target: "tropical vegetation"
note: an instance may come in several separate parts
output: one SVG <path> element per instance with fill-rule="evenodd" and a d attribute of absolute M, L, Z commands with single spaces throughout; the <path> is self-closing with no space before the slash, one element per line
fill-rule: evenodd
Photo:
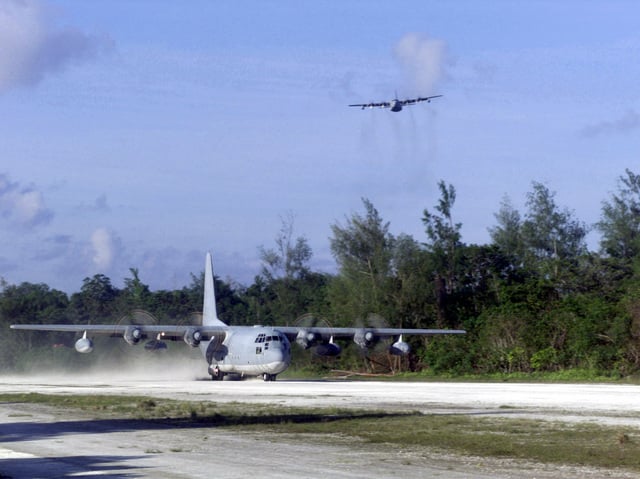
<path fill-rule="evenodd" d="M 223 320 L 231 324 L 300 324 L 304 321 L 335 326 L 363 325 L 420 328 L 463 328 L 469 332 L 465 337 L 410 338 L 414 352 L 401 362 L 373 360 L 373 354 L 365 361 L 355 345 L 350 347 L 330 365 L 337 369 L 371 368 L 384 362 L 395 370 L 426 370 L 436 373 L 473 374 L 552 372 L 580 369 L 615 377 L 628 377 L 640 371 L 640 176 L 627 169 L 619 179 L 616 191 L 603 201 L 599 222 L 590 226 L 576 218 L 574 212 L 557 204 L 555 193 L 536 181 L 526 197 L 526 211 L 517 211 L 506 197 L 495 214 L 495 224 L 489 227 L 491 242 L 481 245 L 464 243 L 461 224 L 455 221 L 456 188 L 442 181 L 438 183 L 440 198 L 435 206 L 423 210 L 424 237 L 390 233 L 390 226 L 368 199 L 363 199 L 363 210 L 331 225 L 330 247 L 337 264 L 336 274 L 317 273 L 310 266 L 313 253 L 305 237 L 295 235 L 292 215 L 284 218 L 273 249 L 261 248 L 262 269 L 250 285 L 229 284 L 216 278 L 218 309 Z M 150 291 L 134 267 L 121 289 L 114 286 L 109 278 L 101 274 L 85 279 L 79 292 L 69 295 L 40 283 L 0 284 L 0 322 L 5 332 L 0 339 L 0 370 L 26 369 L 38 356 L 81 365 L 72 349 L 73 339 L 68 334 L 8 332 L 9 323 L 71 323 L 126 321 L 137 310 L 144 310 L 162 324 L 189 321 L 194 311 L 201 310 L 203 274 L 192 275 L 192 283 L 176 291 Z M 591 230 L 600 233 L 599 250 L 590 252 L 585 239 Z"/>

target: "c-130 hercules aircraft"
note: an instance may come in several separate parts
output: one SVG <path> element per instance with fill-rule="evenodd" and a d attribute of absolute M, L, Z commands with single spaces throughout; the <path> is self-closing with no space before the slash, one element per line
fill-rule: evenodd
<path fill-rule="evenodd" d="M 396 98 L 392 99 L 394 100 L 379 102 L 373 102 L 361 104 L 351 104 L 347 106 L 352 107 L 359 107 L 364 110 L 366 108 L 389 108 L 393 112 L 398 112 L 402 111 L 403 107 L 409 105 L 413 105 L 417 103 L 425 101 L 430 103 L 432 99 L 442 97 L 442 95 L 437 95 L 425 97 L 420 97 L 412 99 L 399 100 L 396 93 Z"/>
<path fill-rule="evenodd" d="M 122 336 L 129 345 L 135 345 L 146 339 L 156 348 L 159 344 L 166 347 L 162 340 L 182 340 L 190 346 L 200 348 L 208 364 L 208 371 L 213 380 L 222 380 L 227 373 L 243 376 L 260 376 L 266 381 L 274 381 L 277 375 L 286 370 L 291 361 L 291 340 L 306 349 L 314 346 L 319 356 L 338 356 L 342 348 L 333 341 L 337 338 L 352 338 L 361 348 L 368 348 L 385 338 L 395 338 L 389 349 L 390 354 L 407 355 L 411 348 L 402 340 L 403 335 L 465 334 L 464 330 L 384 328 L 345 328 L 286 326 L 230 326 L 219 320 L 217 315 L 211 254 L 207 252 L 206 259 L 202 325 L 113 325 L 105 324 L 88 325 L 44 324 L 12 324 L 11 329 L 83 333 L 82 337 L 75 342 L 75 349 L 81 353 L 90 353 L 93 349 L 93 340 L 87 335 L 106 334 L 116 337 Z"/>

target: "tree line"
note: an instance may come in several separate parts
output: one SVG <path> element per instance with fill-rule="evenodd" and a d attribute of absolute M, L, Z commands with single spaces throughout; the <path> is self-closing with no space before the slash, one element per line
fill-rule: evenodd
<path fill-rule="evenodd" d="M 618 178 L 617 190 L 603 201 L 599 222 L 590 226 L 577 219 L 572 211 L 557 204 L 554 192 L 534 181 L 523 212 L 516 210 L 508 198 L 503 199 L 490 230 L 490 243 L 482 245 L 464 243 L 455 214 L 456 188 L 442 181 L 438 183 L 440 198 L 435 206 L 423 210 L 424 237 L 417 239 L 405 234 L 393 235 L 371 201 L 363 198 L 363 210 L 331 225 L 330 247 L 338 267 L 336 274 L 319 273 L 309 267 L 313 252 L 305 238 L 294 234 L 294 217 L 284 217 L 273 248 L 259 248 L 263 268 L 248 287 L 215 279 L 219 314 L 227 324 L 319 324 L 336 326 L 381 326 L 417 328 L 463 328 L 469 332 L 465 337 L 411 338 L 413 355 L 400 366 L 406 369 L 428 369 L 435 372 L 470 373 L 508 373 L 581 369 L 616 376 L 628 376 L 640 371 L 640 176 L 628 169 Z M 0 369 L 19 368 L 32 351 L 50 350 L 52 345 L 73 344 L 66 334 L 9 333 L 9 323 L 63 323 L 116 322 L 130 320 L 134 310 L 147 310 L 160 324 L 198 320 L 192 313 L 202 309 L 203 274 L 193 275 L 191 284 L 174 291 L 151 291 L 139 277 L 139 271 L 132 267 L 122 289 L 114 287 L 108 277 L 100 274 L 85 279 L 79 292 L 68 295 L 42 284 L 0 285 L 0 321 L 5 331 L 0 340 Z M 356 350 L 348 347 L 336 367 L 359 367 Z M 585 237 L 592 228 L 600 232 L 599 251 L 589 251 Z"/>

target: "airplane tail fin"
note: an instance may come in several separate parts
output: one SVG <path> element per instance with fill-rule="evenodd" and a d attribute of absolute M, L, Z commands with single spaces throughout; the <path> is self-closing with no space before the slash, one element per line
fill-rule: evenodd
<path fill-rule="evenodd" d="M 213 271 L 212 258 L 211 254 L 207 251 L 205 268 L 204 289 L 203 318 L 203 325 L 216 326 L 225 326 L 225 323 L 219 320 L 217 315 Z"/>

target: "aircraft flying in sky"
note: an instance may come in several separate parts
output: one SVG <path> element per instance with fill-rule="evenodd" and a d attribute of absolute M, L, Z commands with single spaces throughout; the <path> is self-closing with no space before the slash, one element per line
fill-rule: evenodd
<path fill-rule="evenodd" d="M 272 381 L 289 366 L 291 359 L 291 340 L 306 349 L 314 347 L 316 354 L 323 356 L 338 356 L 342 348 L 333 341 L 337 338 L 350 338 L 362 348 L 370 348 L 384 338 L 391 338 L 395 341 L 389 346 L 389 353 L 396 355 L 407 355 L 410 350 L 409 344 L 403 341 L 403 335 L 465 334 L 464 330 L 384 328 L 343 328 L 292 326 L 229 326 L 217 318 L 212 259 L 208 252 L 206 256 L 203 312 L 201 325 L 92 324 L 88 325 L 48 324 L 12 324 L 11 329 L 45 331 L 72 332 L 83 334 L 75 343 L 75 349 L 81 353 L 90 353 L 94 347 L 91 335 L 104 334 L 123 338 L 129 345 L 135 345 L 146 339 L 145 349 L 166 349 L 166 340 L 182 340 L 192 347 L 199 347 L 208 364 L 208 371 L 213 380 L 221 380 L 228 374 L 247 376 L 261 376 L 266 381 Z"/>
<path fill-rule="evenodd" d="M 390 108 L 390 111 L 394 112 L 398 112 L 402 110 L 404 106 L 411 105 L 424 101 L 429 102 L 435 98 L 441 97 L 443 95 L 434 95 L 436 96 L 420 97 L 413 99 L 400 100 L 396 98 L 390 101 L 382 102 L 375 102 L 363 104 L 352 104 L 348 107 L 361 107 L 361 109 L 370 108 Z"/>

